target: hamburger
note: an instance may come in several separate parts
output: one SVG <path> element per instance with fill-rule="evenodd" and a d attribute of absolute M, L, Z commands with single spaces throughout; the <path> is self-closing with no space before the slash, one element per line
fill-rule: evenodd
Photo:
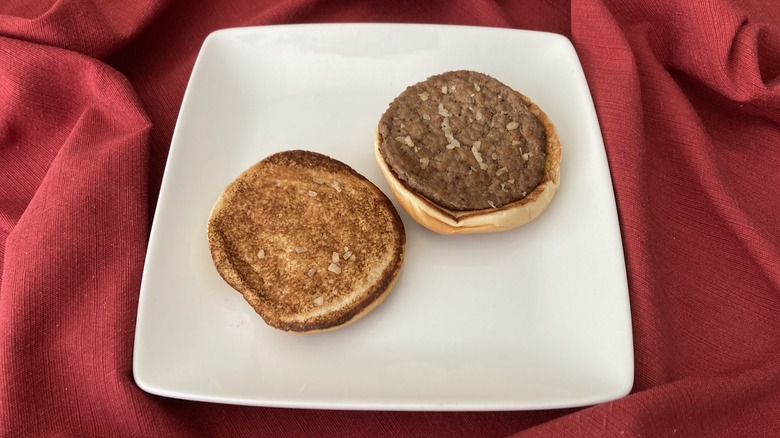
<path fill-rule="evenodd" d="M 554 125 L 543 111 L 526 96 L 485 74 L 464 69 L 436 75 L 407 88 L 393 100 L 379 121 L 374 144 L 376 162 L 400 205 L 420 224 L 438 233 L 449 234 L 501 231 L 525 224 L 537 217 L 550 203 L 560 184 L 561 145 Z"/>

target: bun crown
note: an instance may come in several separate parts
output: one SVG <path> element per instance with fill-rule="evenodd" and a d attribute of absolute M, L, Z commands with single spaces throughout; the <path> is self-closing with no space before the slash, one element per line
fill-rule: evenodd
<path fill-rule="evenodd" d="M 402 266 L 405 247 L 405 233 L 403 224 L 391 202 L 376 186 L 345 164 L 318 153 L 297 150 L 277 153 L 250 167 L 226 188 L 213 208 L 208 223 L 208 238 L 214 264 L 226 282 L 241 293 L 258 314 L 271 326 L 291 332 L 314 332 L 336 328 L 354 321 L 381 303 L 393 286 Z"/>

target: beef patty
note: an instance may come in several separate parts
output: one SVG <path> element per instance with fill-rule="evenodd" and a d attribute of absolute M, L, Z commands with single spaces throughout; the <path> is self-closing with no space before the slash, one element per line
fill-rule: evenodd
<path fill-rule="evenodd" d="M 380 119 L 378 133 L 381 139 L 380 152 L 394 174 L 411 189 L 438 205 L 452 210 L 463 211 L 497 208 L 525 197 L 542 181 L 545 172 L 547 132 L 535 113 L 529 108 L 530 99 L 488 75 L 472 71 L 460 70 L 437 75 L 409 87 L 394 100 Z"/>

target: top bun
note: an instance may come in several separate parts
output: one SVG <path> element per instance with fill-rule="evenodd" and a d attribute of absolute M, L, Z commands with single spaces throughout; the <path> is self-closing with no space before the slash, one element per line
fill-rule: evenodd
<path fill-rule="evenodd" d="M 405 244 L 404 226 L 391 202 L 376 186 L 346 164 L 324 155 L 309 151 L 296 150 L 276 153 L 251 166 L 227 186 L 214 206 L 209 217 L 207 235 L 213 262 L 219 273 L 228 284 L 241 293 L 254 310 L 271 326 L 288 332 L 309 333 L 335 329 L 355 321 L 381 303 L 395 284 L 404 260 Z"/>
<path fill-rule="evenodd" d="M 560 183 L 561 146 L 555 127 L 544 112 L 527 97 L 489 76 L 474 71 L 453 71 L 432 77 L 409 87 L 391 103 L 379 122 L 375 142 L 376 161 L 400 205 L 420 224 L 438 233 L 451 234 L 500 231 L 520 226 L 533 220 L 549 205 Z"/>

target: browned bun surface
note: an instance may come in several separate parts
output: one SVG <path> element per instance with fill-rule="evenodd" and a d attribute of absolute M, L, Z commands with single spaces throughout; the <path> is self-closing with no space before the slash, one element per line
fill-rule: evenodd
<path fill-rule="evenodd" d="M 277 153 L 262 160 L 245 171 L 225 189 L 213 208 L 209 217 L 207 235 L 214 264 L 225 281 L 244 296 L 246 300 L 269 325 L 286 331 L 311 333 L 340 327 L 356 320 L 381 303 L 394 285 L 403 263 L 405 244 L 405 231 L 401 220 L 389 199 L 373 184 L 346 164 L 316 152 L 296 150 Z"/>
<path fill-rule="evenodd" d="M 419 223 L 437 232 L 447 234 L 498 231 L 516 227 L 531 221 L 547 207 L 558 188 L 560 177 L 561 146 L 554 126 L 545 113 L 527 97 L 485 74 L 462 70 L 436 75 L 409 87 L 392 102 L 380 120 L 375 141 L 376 160 L 392 191 L 403 208 Z"/>

